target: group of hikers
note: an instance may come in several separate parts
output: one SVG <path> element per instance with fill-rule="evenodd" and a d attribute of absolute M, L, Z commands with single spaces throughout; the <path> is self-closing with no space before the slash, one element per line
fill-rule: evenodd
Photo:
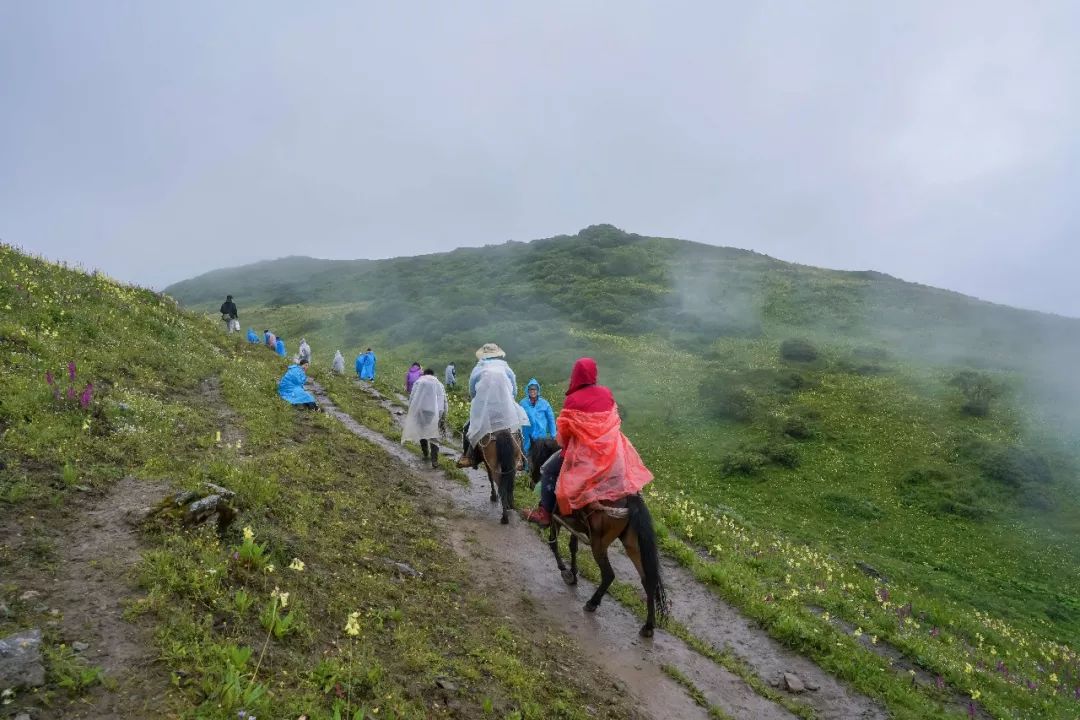
<path fill-rule="evenodd" d="M 546 528 L 557 508 L 563 516 L 595 503 L 613 500 L 636 493 L 653 478 L 622 431 L 617 405 L 609 388 L 599 385 L 596 360 L 581 357 L 573 366 L 562 410 L 557 419 L 549 402 L 542 397 L 540 383 L 534 378 L 525 385 L 525 397 L 517 401 L 517 378 L 505 358 L 505 352 L 492 342 L 476 350 L 477 363 L 469 377 L 470 419 L 463 429 L 463 449 L 456 466 L 475 469 L 482 461 L 478 448 L 498 432 L 511 432 L 515 438 L 518 469 L 525 469 L 531 443 L 552 438 L 560 448 L 540 467 L 540 500 L 537 508 L 522 513 L 525 519 Z M 448 407 L 445 388 L 430 369 L 424 370 L 415 362 L 405 377 L 410 402 L 402 433 L 402 442 L 419 442 L 423 456 L 437 468 L 439 450 L 437 442 L 445 433 Z M 456 378 L 452 364 L 446 371 L 447 385 Z"/>
<path fill-rule="evenodd" d="M 477 362 L 469 376 L 470 417 L 462 430 L 462 454 L 456 464 L 462 468 L 475 468 L 483 461 L 479 449 L 498 433 L 512 433 L 516 456 L 516 469 L 525 469 L 530 448 L 534 442 L 554 440 L 559 449 L 540 467 L 540 505 L 521 514 L 526 520 L 545 527 L 551 524 L 554 512 L 567 515 L 590 505 L 635 494 L 653 478 L 629 440 L 622 433 L 617 404 L 610 390 L 599 384 L 596 360 L 585 357 L 574 362 L 562 410 L 557 418 L 550 403 L 542 397 L 540 384 L 534 377 L 526 384 L 524 397 L 518 402 L 518 382 L 502 348 L 489 342 L 476 351 Z M 437 469 L 441 438 L 446 434 L 448 407 L 447 390 L 457 386 L 456 365 L 449 362 L 444 371 L 445 386 L 432 370 L 415 361 L 406 372 L 404 388 L 410 402 L 400 441 L 419 443 L 424 459 Z M 317 409 L 315 397 L 305 388 L 312 351 L 305 338 L 301 340 L 299 352 L 278 383 L 279 396 L 293 406 Z M 356 357 L 355 370 L 360 381 L 375 380 L 376 356 L 370 347 Z M 250 328 L 247 339 L 254 344 L 263 343 L 284 358 L 286 352 L 283 338 L 266 329 L 262 339 Z M 220 308 L 227 333 L 239 331 L 238 312 L 230 294 Z M 344 357 L 337 350 L 331 366 L 334 373 L 344 374 Z"/>

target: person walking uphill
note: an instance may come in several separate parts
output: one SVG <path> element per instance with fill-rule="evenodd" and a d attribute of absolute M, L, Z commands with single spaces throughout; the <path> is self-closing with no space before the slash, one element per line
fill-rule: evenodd
<path fill-rule="evenodd" d="M 376 364 L 376 357 L 369 346 L 366 351 L 358 356 L 355 362 L 355 370 L 360 380 L 371 381 L 375 380 Z"/>
<path fill-rule="evenodd" d="M 340 350 L 336 351 L 336 352 L 332 362 L 332 369 L 335 374 L 340 375 L 344 374 L 345 362 Z"/>
<path fill-rule="evenodd" d="M 280 336 L 276 337 L 274 350 L 279 356 L 284 357 L 286 356 L 286 348 L 284 340 Z"/>
<path fill-rule="evenodd" d="M 298 358 L 304 360 L 310 363 L 311 359 L 311 349 L 305 338 L 302 338 L 298 350 Z"/>
<path fill-rule="evenodd" d="M 523 429 L 523 451 L 527 457 L 532 441 L 541 439 L 554 437 L 556 426 L 555 416 L 549 402 L 540 395 L 540 383 L 533 377 L 526 386 L 526 397 L 521 400 L 520 404 L 530 421 L 529 427 Z"/>
<path fill-rule="evenodd" d="M 407 395 L 411 393 L 413 386 L 423 373 L 420 363 L 414 362 L 410 367 L 405 376 L 405 391 Z"/>
<path fill-rule="evenodd" d="M 232 295 L 227 295 L 225 302 L 221 305 L 220 310 L 222 318 L 226 325 L 226 332 L 230 334 L 235 331 L 239 333 L 240 327 L 238 317 L 238 311 Z"/>
<path fill-rule="evenodd" d="M 306 368 L 308 364 L 304 359 L 295 364 L 290 365 L 279 382 L 278 389 L 279 396 L 284 400 L 294 406 L 303 407 L 314 410 L 317 406 L 314 396 L 306 390 L 304 386 L 307 381 Z"/>
<path fill-rule="evenodd" d="M 439 446 L 437 442 L 442 434 L 448 409 L 447 399 L 444 387 L 435 376 L 433 371 L 428 368 L 414 384 L 410 394 L 408 412 L 404 422 L 401 441 L 403 445 L 407 441 L 419 442 L 424 459 L 430 459 L 432 469 L 438 467 Z"/>
<path fill-rule="evenodd" d="M 636 450 L 622 432 L 617 405 L 610 390 L 597 383 L 598 373 L 596 362 L 591 358 L 581 358 L 574 364 L 563 408 L 556 422 L 556 439 L 562 450 L 545 463 L 541 472 L 541 506 L 526 514 L 525 520 L 547 526 L 557 503 L 559 514 L 568 515 L 595 502 L 611 501 L 637 493 L 653 479 L 651 472 L 644 466 Z"/>
<path fill-rule="evenodd" d="M 456 368 L 455 363 L 451 362 L 445 367 L 445 384 L 446 388 L 453 389 L 456 387 Z"/>

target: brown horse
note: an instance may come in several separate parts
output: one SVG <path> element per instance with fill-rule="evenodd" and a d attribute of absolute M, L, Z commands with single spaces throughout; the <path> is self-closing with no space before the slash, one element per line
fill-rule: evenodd
<path fill-rule="evenodd" d="M 513 495 L 519 455 L 520 442 L 510 430 L 503 430 L 486 435 L 477 442 L 477 449 L 486 468 L 491 489 L 490 501 L 494 502 L 501 499 L 502 514 L 500 521 L 503 525 L 509 523 L 509 513 L 513 511 Z"/>
<path fill-rule="evenodd" d="M 601 572 L 601 580 L 596 590 L 585 606 L 586 611 L 595 612 L 615 576 L 608 557 L 608 547 L 618 538 L 636 569 L 645 591 L 647 603 L 647 620 L 638 633 L 643 637 L 652 637 L 658 610 L 662 618 L 666 614 L 667 606 L 666 592 L 661 578 L 658 546 L 651 516 L 640 494 L 634 494 L 596 508 L 581 509 L 570 516 L 554 515 L 549 529 L 548 542 L 564 581 L 569 585 L 576 585 L 578 572 L 576 559 L 579 537 L 589 543 L 594 558 Z M 540 481 L 540 466 L 559 449 L 553 439 L 533 440 L 528 457 L 532 486 Z M 571 533 L 569 542 L 570 556 L 570 569 L 565 566 L 558 547 L 559 526 L 565 526 Z"/>

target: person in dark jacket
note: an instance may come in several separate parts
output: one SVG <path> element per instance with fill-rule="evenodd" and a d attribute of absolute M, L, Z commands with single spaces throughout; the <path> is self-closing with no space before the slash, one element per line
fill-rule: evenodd
<path fill-rule="evenodd" d="M 223 322 L 226 324 L 226 332 L 231 334 L 234 330 L 239 332 L 240 328 L 238 317 L 238 311 L 232 295 L 227 295 L 225 302 L 221 305 L 220 310 Z"/>

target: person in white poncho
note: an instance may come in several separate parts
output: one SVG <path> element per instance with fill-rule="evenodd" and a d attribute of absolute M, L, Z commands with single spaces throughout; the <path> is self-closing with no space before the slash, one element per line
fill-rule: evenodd
<path fill-rule="evenodd" d="M 336 352 L 332 362 L 332 369 L 335 374 L 340 375 L 344 373 L 345 364 L 344 362 L 344 358 L 339 350 Z"/>
<path fill-rule="evenodd" d="M 434 375 L 432 369 L 426 369 L 413 385 L 409 399 L 409 408 L 404 422 L 401 442 L 419 442 L 425 460 L 430 459 L 432 468 L 438 468 L 439 447 L 436 441 L 441 437 L 448 408 L 446 393 L 442 384 Z"/>
<path fill-rule="evenodd" d="M 520 436 L 520 427 L 529 425 L 529 419 L 516 401 L 517 389 L 516 377 L 505 359 L 505 352 L 494 343 L 487 343 L 476 352 L 478 362 L 470 374 L 469 387 L 471 399 L 470 419 L 463 429 L 463 454 L 457 463 L 459 467 L 477 467 L 479 459 L 474 451 L 478 442 L 487 435 L 504 430 L 513 430 Z M 520 451 L 520 438 L 517 443 Z"/>

